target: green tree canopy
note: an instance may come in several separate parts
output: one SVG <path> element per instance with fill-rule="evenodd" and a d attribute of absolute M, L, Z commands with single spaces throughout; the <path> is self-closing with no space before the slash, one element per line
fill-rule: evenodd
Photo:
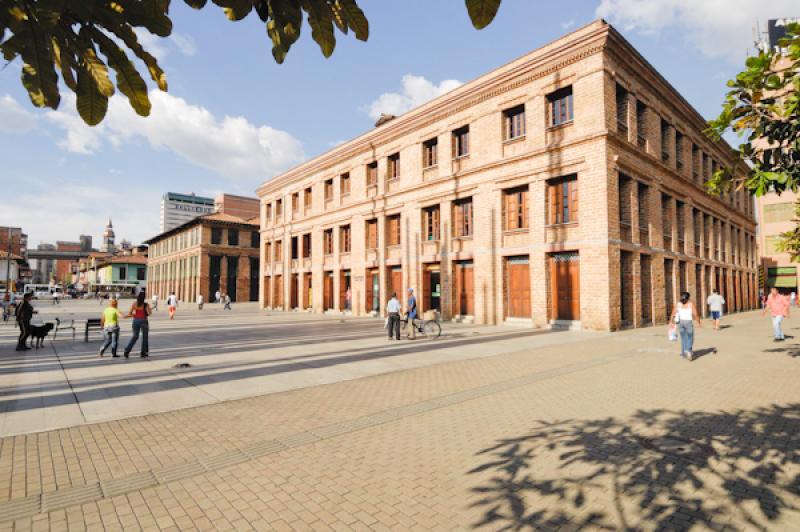
<path fill-rule="evenodd" d="M 168 37 L 173 29 L 169 14 L 170 0 L 3 0 L 0 6 L 0 51 L 8 62 L 20 57 L 23 63 L 21 80 L 35 106 L 56 109 L 60 102 L 59 74 L 65 86 L 76 94 L 78 113 L 87 124 L 95 125 L 101 122 L 106 114 L 109 99 L 117 89 L 127 97 L 132 108 L 141 116 L 149 115 L 151 106 L 146 83 L 129 54 L 133 54 L 146 68 L 150 77 L 159 89 L 167 91 L 166 75 L 155 58 L 140 43 L 134 28 L 140 28 L 160 37 Z M 276 62 L 282 63 L 291 47 L 300 36 L 304 18 L 311 29 L 311 35 L 326 58 L 334 52 L 337 30 L 346 36 L 351 31 L 358 40 L 367 41 L 369 34 L 369 22 L 355 0 L 212 0 L 231 21 L 239 21 L 251 15 L 261 18 L 272 45 L 272 54 Z M 474 26 L 479 30 L 489 24 L 497 13 L 501 0 L 464 0 Z M 208 0 L 183 0 L 194 9 L 203 9 Z M 115 84 L 109 74 L 109 66 L 113 72 Z"/>

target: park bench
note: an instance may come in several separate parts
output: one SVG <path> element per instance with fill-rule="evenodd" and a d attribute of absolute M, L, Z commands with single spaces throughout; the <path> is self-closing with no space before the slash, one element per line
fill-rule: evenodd
<path fill-rule="evenodd" d="M 89 342 L 89 333 L 90 329 L 95 329 L 102 330 L 101 321 L 99 318 L 92 318 L 87 320 L 85 325 L 84 338 L 85 342 Z"/>
<path fill-rule="evenodd" d="M 56 317 L 54 331 L 53 340 L 55 340 L 59 331 L 64 330 L 72 330 L 72 338 L 74 341 L 76 332 L 76 328 L 74 324 L 74 319 L 70 319 L 62 321 L 60 318 Z"/>

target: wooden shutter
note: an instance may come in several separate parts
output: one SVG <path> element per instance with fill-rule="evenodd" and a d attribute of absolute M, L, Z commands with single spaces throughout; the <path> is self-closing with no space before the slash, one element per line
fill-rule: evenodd
<path fill-rule="evenodd" d="M 455 237 L 463 236 L 463 214 L 462 207 L 460 203 L 455 203 L 454 208 L 454 220 Z"/>
<path fill-rule="evenodd" d="M 579 205 L 578 196 L 578 183 L 577 179 L 573 179 L 569 181 L 569 197 L 570 203 L 569 207 L 570 217 L 570 221 L 577 222 L 578 220 Z"/>
<path fill-rule="evenodd" d="M 560 197 L 558 193 L 559 185 L 558 183 L 548 183 L 549 209 L 550 209 L 549 218 L 550 225 L 559 223 L 560 216 L 559 215 L 560 210 L 559 207 L 560 202 L 559 199 Z"/>
<path fill-rule="evenodd" d="M 522 226 L 524 228 L 528 228 L 528 189 L 523 189 L 520 193 L 520 199 L 519 201 L 520 205 L 518 206 L 521 210 Z"/>

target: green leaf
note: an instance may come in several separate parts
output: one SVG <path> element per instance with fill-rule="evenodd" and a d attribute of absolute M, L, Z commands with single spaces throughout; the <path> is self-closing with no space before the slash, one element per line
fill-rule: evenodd
<path fill-rule="evenodd" d="M 22 48 L 18 51 L 24 61 L 21 76 L 22 82 L 28 92 L 31 102 L 38 107 L 49 107 L 56 110 L 60 102 L 60 96 L 58 88 L 58 77 L 55 70 L 55 62 L 49 40 L 36 21 L 26 17 L 25 20 L 12 25 L 15 35 L 22 38 Z"/>
<path fill-rule="evenodd" d="M 201 9 L 206 5 L 207 1 L 208 0 L 184 0 L 185 3 L 191 7 L 195 9 Z"/>
<path fill-rule="evenodd" d="M 213 0 L 214 3 L 224 8 L 223 10 L 229 20 L 236 21 L 243 19 L 250 13 L 253 8 L 253 0 Z"/>
<path fill-rule="evenodd" d="M 76 106 L 79 114 L 87 125 L 94 126 L 100 123 L 103 119 L 107 111 L 108 103 L 108 98 L 98 91 L 93 77 L 85 69 L 78 69 L 78 75 L 76 97 Z"/>
<path fill-rule="evenodd" d="M 157 59 L 143 48 L 139 42 L 135 32 L 129 26 L 121 25 L 109 25 L 108 29 L 114 33 L 117 37 L 125 43 L 125 44 L 147 67 L 151 77 L 156 83 L 160 90 L 167 91 L 167 80 L 166 75 L 159 65 Z"/>
<path fill-rule="evenodd" d="M 152 33 L 162 37 L 166 37 L 170 35 L 172 30 L 172 22 L 167 15 L 169 0 L 115 0 L 123 6 L 128 15 L 128 20 L 132 26 L 142 26 Z"/>
<path fill-rule="evenodd" d="M 52 47 L 56 64 L 61 72 L 63 81 L 73 92 L 77 90 L 77 84 L 74 73 L 77 69 L 72 48 L 68 46 L 62 49 L 55 37 L 52 41 Z"/>
<path fill-rule="evenodd" d="M 477 29 L 482 29 L 492 22 L 495 17 L 500 6 L 501 0 L 465 0 L 466 6 L 474 27 Z"/>
<path fill-rule="evenodd" d="M 137 71 L 123 50 L 117 46 L 114 42 L 98 30 L 90 30 L 102 53 L 107 57 L 108 64 L 115 70 L 117 86 L 121 92 L 127 96 L 132 107 L 140 116 L 149 116 L 151 107 L 146 84 Z"/>
<path fill-rule="evenodd" d="M 336 0 L 335 4 L 343 14 L 343 17 L 346 21 L 348 26 L 354 31 L 356 38 L 362 41 L 366 41 L 369 36 L 369 23 L 363 12 L 356 3 L 356 0 Z"/>
<path fill-rule="evenodd" d="M 319 46 L 322 53 L 326 57 L 330 57 L 334 50 L 336 42 L 333 26 L 333 16 L 329 6 L 325 0 L 302 0 L 304 9 L 308 14 L 308 22 L 312 29 L 312 37 Z"/>
<path fill-rule="evenodd" d="M 114 87 L 108 76 L 108 70 L 105 64 L 97 56 L 93 47 L 90 43 L 89 46 L 84 48 L 81 55 L 83 68 L 93 78 L 98 92 L 107 97 L 113 96 L 114 91 Z"/>

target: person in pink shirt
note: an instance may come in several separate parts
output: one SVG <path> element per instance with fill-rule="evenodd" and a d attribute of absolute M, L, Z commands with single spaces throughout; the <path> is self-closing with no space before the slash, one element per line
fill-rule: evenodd
<path fill-rule="evenodd" d="M 762 317 L 769 311 L 772 318 L 774 333 L 774 342 L 784 341 L 785 337 L 781 326 L 783 319 L 788 318 L 790 306 L 788 298 L 778 292 L 777 288 L 771 288 L 769 296 L 767 298 L 765 307 L 762 313 Z"/>

